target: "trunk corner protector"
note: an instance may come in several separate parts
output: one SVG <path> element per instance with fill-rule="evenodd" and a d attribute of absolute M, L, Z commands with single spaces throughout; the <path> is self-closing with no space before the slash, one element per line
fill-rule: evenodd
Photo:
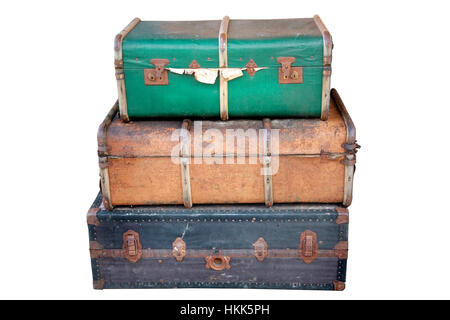
<path fill-rule="evenodd" d="M 336 210 L 338 214 L 338 216 L 335 222 L 335 223 L 339 225 L 344 224 L 349 224 L 349 211 L 347 208 L 343 207 L 337 207 Z"/>
<path fill-rule="evenodd" d="M 120 112 L 121 117 L 124 122 L 129 122 L 129 118 L 127 110 L 126 91 L 123 71 L 123 67 L 122 44 L 123 40 L 132 29 L 141 21 L 139 18 L 135 18 L 118 34 L 116 35 L 114 43 L 114 53 L 116 73 L 117 84 Z"/>
<path fill-rule="evenodd" d="M 105 288 L 104 287 L 105 281 L 103 280 L 94 280 L 93 283 L 93 288 L 97 290 L 101 290 Z"/>
<path fill-rule="evenodd" d="M 337 281 L 337 280 L 333 282 L 334 290 L 337 291 L 341 291 L 345 290 L 345 282 L 339 281 Z"/>
<path fill-rule="evenodd" d="M 98 208 L 90 208 L 87 214 L 87 224 L 89 225 L 93 225 L 97 227 L 100 225 L 100 222 L 97 215 L 98 211 L 100 211 L 100 209 Z"/>
<path fill-rule="evenodd" d="M 346 127 L 347 133 L 346 144 L 350 145 L 356 143 L 356 129 L 353 122 L 340 96 L 335 88 L 331 89 L 331 97 L 332 97 L 342 116 Z"/>
<path fill-rule="evenodd" d="M 123 40 L 130 31 L 141 21 L 140 18 L 135 17 L 121 32 L 119 32 L 116 36 L 114 42 L 115 59 L 118 60 L 122 60 L 122 44 Z"/>

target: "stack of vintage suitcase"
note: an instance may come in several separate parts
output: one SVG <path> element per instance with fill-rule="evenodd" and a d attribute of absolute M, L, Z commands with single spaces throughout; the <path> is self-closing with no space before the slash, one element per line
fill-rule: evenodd
<path fill-rule="evenodd" d="M 336 90 L 330 88 L 332 40 L 320 17 L 305 19 L 263 20 L 231 20 L 227 17 L 220 21 L 156 22 L 134 20 L 115 38 L 115 64 L 119 98 L 99 128 L 98 139 L 101 191 L 87 214 L 94 288 L 226 287 L 343 290 L 345 285 L 348 244 L 347 238 L 356 149 L 355 127 Z"/>

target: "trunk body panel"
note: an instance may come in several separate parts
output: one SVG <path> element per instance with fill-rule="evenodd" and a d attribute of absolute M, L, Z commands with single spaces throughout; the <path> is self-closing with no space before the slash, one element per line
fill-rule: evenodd
<path fill-rule="evenodd" d="M 232 118 L 265 116 L 274 117 L 322 117 L 322 82 L 324 62 L 324 42 L 323 37 L 314 19 L 259 20 L 230 20 L 227 44 L 228 68 L 245 68 L 251 59 L 260 67 L 265 68 L 250 76 L 244 69 L 242 77 L 228 81 L 228 114 Z M 184 117 L 218 118 L 220 113 L 219 96 L 219 78 L 213 85 L 197 82 L 192 75 L 181 75 L 169 72 L 169 84 L 165 86 L 149 86 L 144 83 L 144 69 L 155 68 L 150 62 L 151 59 L 169 59 L 168 68 L 188 68 L 194 59 L 202 68 L 219 68 L 219 42 L 218 37 L 221 20 L 215 21 L 185 21 L 181 22 L 141 21 L 124 37 L 122 45 L 123 68 L 128 118 L 133 119 L 153 117 L 163 118 Z M 281 65 L 276 61 L 278 57 L 293 57 L 297 60 L 291 65 L 303 67 L 303 84 L 278 84 L 278 70 Z"/>
<path fill-rule="evenodd" d="M 329 120 L 309 119 L 270 120 L 272 136 L 276 129 L 279 137 L 278 147 L 273 149 L 271 155 L 273 166 L 277 171 L 272 177 L 274 203 L 342 203 L 348 206 L 351 199 L 351 186 L 348 179 L 352 180 L 355 155 L 353 150 L 346 150 L 345 144 L 355 144 L 354 132 L 352 123 L 341 101 L 337 102 L 337 93 L 333 89 Z M 172 155 L 178 156 L 180 142 L 176 135 L 177 131 L 182 127 L 182 121 L 138 121 L 124 124 L 116 115 L 114 120 L 105 122 L 99 131 L 99 151 L 101 167 L 108 169 L 103 171 L 103 180 L 108 179 L 108 186 L 104 186 L 104 193 L 109 190 L 108 208 L 119 205 L 150 205 L 183 204 L 182 172 L 179 163 L 173 161 Z M 264 151 L 261 145 L 263 141 L 258 134 L 244 136 L 244 148 L 227 153 L 226 133 L 231 130 L 240 130 L 245 133 L 253 129 L 258 132 L 264 128 L 263 120 L 235 120 L 226 122 L 218 121 L 193 121 L 189 130 L 192 137 L 188 149 L 190 149 L 189 180 L 193 204 L 265 203 L 265 184 L 263 172 Z M 211 138 L 208 134 L 212 129 L 223 135 L 224 139 Z M 200 140 L 196 140 L 196 131 L 202 133 Z M 344 161 L 350 156 L 353 162 Z M 222 154 L 211 152 L 218 149 Z M 198 149 L 202 152 L 198 157 Z"/>
<path fill-rule="evenodd" d="M 339 243 L 348 243 L 348 210 L 335 205 L 278 205 L 268 209 L 262 205 L 210 206 L 199 206 L 192 209 L 186 209 L 180 206 L 121 208 L 108 211 L 101 206 L 100 194 L 89 212 L 95 211 L 95 223 L 88 219 L 94 282 L 102 284 L 102 288 L 200 287 L 290 288 L 295 289 L 335 289 L 335 282 L 345 283 L 347 247 L 337 255 L 336 250 Z M 312 262 L 306 263 L 298 256 L 301 234 L 310 230 L 317 235 L 318 255 Z M 123 256 L 123 234 L 131 230 L 139 234 L 139 239 L 143 254 L 137 262 L 132 263 Z M 230 269 L 214 270 L 206 268 L 206 257 L 219 253 L 230 258 L 229 263 Z M 185 242 L 185 257 L 179 262 L 173 254 L 173 243 L 179 237 Z M 256 258 L 254 245 L 261 237 L 267 244 L 267 256 L 261 261 Z"/>

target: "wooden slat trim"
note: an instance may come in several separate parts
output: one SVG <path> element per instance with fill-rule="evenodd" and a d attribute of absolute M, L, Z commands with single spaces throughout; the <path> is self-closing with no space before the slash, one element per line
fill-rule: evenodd
<path fill-rule="evenodd" d="M 330 92 L 331 72 L 332 52 L 333 44 L 331 35 L 321 19 L 318 15 L 314 15 L 314 20 L 322 35 L 323 41 L 323 65 L 322 88 L 321 116 L 321 120 L 327 120 L 329 115 L 330 105 Z"/>
<path fill-rule="evenodd" d="M 266 206 L 271 207 L 274 203 L 273 198 L 273 194 L 272 171 L 272 147 L 271 130 L 271 126 L 270 119 L 265 118 L 263 121 L 264 127 L 266 131 L 265 142 L 264 140 L 263 146 L 264 150 L 263 151 L 264 156 L 263 157 L 264 182 L 265 202 Z"/>
<path fill-rule="evenodd" d="M 345 168 L 344 194 L 343 203 L 344 206 L 348 206 L 352 203 L 353 185 L 353 180 L 355 167 L 353 163 L 356 161 L 356 155 L 353 153 L 346 153 L 344 162 Z M 336 89 L 331 89 L 331 96 L 340 112 L 345 124 L 347 133 L 346 144 L 356 144 L 356 129 L 352 120 L 345 106 Z"/>
<path fill-rule="evenodd" d="M 222 20 L 219 31 L 219 68 L 227 68 L 228 66 L 227 51 L 227 47 L 228 27 L 230 19 L 227 15 Z M 228 83 L 225 79 L 221 72 L 219 72 L 220 82 L 220 114 L 221 120 L 225 121 L 228 120 Z"/>
<path fill-rule="evenodd" d="M 117 82 L 118 94 L 118 98 L 120 110 L 120 114 L 123 121 L 128 122 L 129 120 L 127 109 L 126 93 L 125 82 L 123 72 L 123 67 L 122 44 L 123 40 L 130 31 L 141 21 L 139 18 L 134 18 L 115 38 L 114 48 L 115 58 L 116 76 Z"/>
<path fill-rule="evenodd" d="M 191 120 L 184 120 L 182 124 L 182 129 L 180 135 L 180 160 L 181 174 L 183 197 L 183 203 L 186 208 L 192 208 L 192 198 L 190 182 L 190 168 L 189 164 L 190 160 L 190 144 L 189 131 L 191 124 Z"/>
<path fill-rule="evenodd" d="M 111 109 L 100 126 L 97 134 L 98 146 L 100 183 L 103 199 L 103 203 L 108 210 L 113 208 L 111 200 L 111 193 L 109 177 L 108 164 L 108 154 L 109 154 L 107 146 L 107 130 L 117 113 L 119 108 L 119 104 L 117 100 Z"/>

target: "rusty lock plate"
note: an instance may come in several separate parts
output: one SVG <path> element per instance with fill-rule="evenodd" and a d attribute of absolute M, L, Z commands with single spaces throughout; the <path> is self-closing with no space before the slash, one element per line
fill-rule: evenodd
<path fill-rule="evenodd" d="M 278 57 L 276 61 L 282 65 L 279 69 L 279 84 L 298 84 L 303 83 L 303 67 L 293 67 L 290 65 L 296 61 L 296 57 Z"/>
<path fill-rule="evenodd" d="M 144 77 L 145 85 L 151 86 L 152 85 L 168 85 L 168 72 L 165 68 L 166 65 L 170 63 L 168 59 L 152 59 L 151 58 L 150 63 L 154 65 L 156 67 L 153 69 L 144 69 Z"/>

